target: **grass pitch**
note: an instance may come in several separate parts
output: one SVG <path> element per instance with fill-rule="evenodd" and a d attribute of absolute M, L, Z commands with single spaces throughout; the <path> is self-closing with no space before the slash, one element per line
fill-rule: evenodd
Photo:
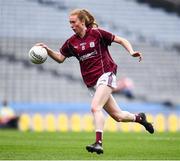
<path fill-rule="evenodd" d="M 151 160 L 174 160 L 172 159 L 180 160 L 180 152 L 179 148 L 180 142 L 180 133 L 156 133 L 152 135 L 147 133 L 124 133 L 118 132 L 114 133 L 104 132 L 104 154 L 98 155 L 95 153 L 88 153 L 85 148 L 86 145 L 94 142 L 94 133 L 87 133 L 83 132 L 79 133 L 70 132 L 66 133 L 57 132 L 53 133 L 47 132 L 38 133 L 32 132 L 25 132 L 6 130 L 0 130 L 0 160 L 64 160 L 142 160 L 146 159 Z"/>

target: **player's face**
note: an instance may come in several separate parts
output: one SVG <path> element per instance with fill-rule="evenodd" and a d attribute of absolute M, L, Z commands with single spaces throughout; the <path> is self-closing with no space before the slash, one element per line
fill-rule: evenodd
<path fill-rule="evenodd" d="M 82 32 L 85 27 L 84 22 L 80 21 L 80 20 L 77 15 L 70 15 L 69 20 L 70 24 L 72 29 L 76 34 L 81 35 Z"/>

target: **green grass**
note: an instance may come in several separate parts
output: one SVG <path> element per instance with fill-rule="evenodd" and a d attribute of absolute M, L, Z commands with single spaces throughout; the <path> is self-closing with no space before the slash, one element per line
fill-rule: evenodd
<path fill-rule="evenodd" d="M 7 130 L 0 130 L 0 160 L 59 160 L 123 160 L 141 160 L 145 159 L 154 160 L 167 160 L 180 159 L 180 133 L 157 133 L 153 135 L 146 133 L 123 133 L 119 132 L 113 133 L 104 132 L 104 151 L 105 151 L 103 155 L 98 155 L 95 153 L 88 153 L 85 148 L 86 145 L 94 142 L 94 133 L 84 133 L 86 132 L 78 133 L 71 132 L 65 133 L 57 132 L 53 133 L 45 132 L 41 133 L 29 132 L 23 132 Z"/>

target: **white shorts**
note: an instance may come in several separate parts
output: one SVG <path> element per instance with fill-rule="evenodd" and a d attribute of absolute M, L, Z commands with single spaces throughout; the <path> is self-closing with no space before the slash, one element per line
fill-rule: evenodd
<path fill-rule="evenodd" d="M 96 85 L 94 87 L 90 87 L 89 90 L 91 96 L 93 96 L 95 92 L 95 91 L 98 86 L 104 84 L 102 85 L 106 85 L 112 88 L 116 88 L 117 87 L 116 80 L 116 75 L 115 74 L 111 72 L 106 72 L 108 73 L 105 73 L 102 75 L 100 77 L 97 81 Z"/>

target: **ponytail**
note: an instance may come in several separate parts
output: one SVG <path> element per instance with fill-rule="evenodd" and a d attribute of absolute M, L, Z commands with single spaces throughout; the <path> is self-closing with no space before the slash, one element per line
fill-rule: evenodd
<path fill-rule="evenodd" d="M 80 20 L 85 22 L 85 25 L 88 29 L 89 27 L 93 28 L 97 28 L 98 26 L 98 24 L 97 24 L 95 19 L 93 15 L 88 11 L 85 9 L 77 9 L 73 10 L 70 14 L 71 15 L 77 15 Z"/>

